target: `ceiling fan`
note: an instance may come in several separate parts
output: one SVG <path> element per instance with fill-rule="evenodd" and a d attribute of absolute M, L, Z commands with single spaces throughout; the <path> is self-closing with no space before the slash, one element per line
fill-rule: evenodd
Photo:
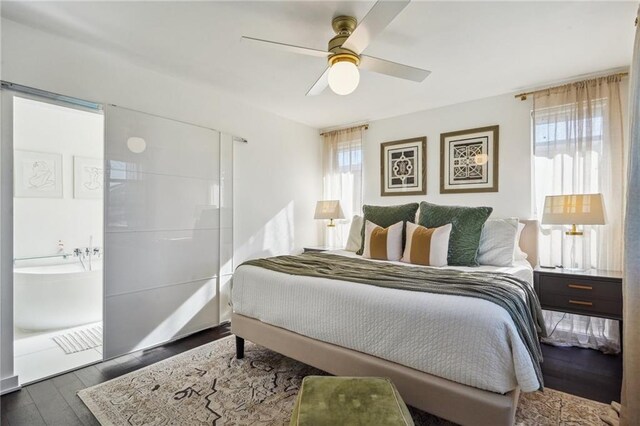
<path fill-rule="evenodd" d="M 360 77 L 359 69 L 375 72 L 399 78 L 421 82 L 429 75 L 430 71 L 361 54 L 374 38 L 383 31 L 402 10 L 409 4 L 410 0 L 394 1 L 386 1 L 378 0 L 359 24 L 355 18 L 350 16 L 339 16 L 333 19 L 332 26 L 336 34 L 328 43 L 328 51 L 309 48 L 244 36 L 243 40 L 295 53 L 328 59 L 328 67 L 307 93 L 307 96 L 321 94 L 328 85 L 336 94 L 345 95 L 352 93 L 358 86 Z"/>

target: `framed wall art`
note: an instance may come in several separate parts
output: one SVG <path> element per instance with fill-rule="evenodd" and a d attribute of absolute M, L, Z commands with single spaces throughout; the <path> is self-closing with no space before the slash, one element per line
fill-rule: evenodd
<path fill-rule="evenodd" d="M 465 130 L 441 134 L 440 190 L 442 194 L 451 193 L 498 192 L 499 164 L 499 125 Z"/>
<path fill-rule="evenodd" d="M 63 198 L 62 158 L 62 154 L 35 152 L 31 151 L 15 150 L 14 155 L 14 197 L 21 197 L 48 198 Z"/>
<path fill-rule="evenodd" d="M 381 145 L 381 196 L 414 195 L 426 195 L 426 137 L 415 138 L 383 143 Z"/>
<path fill-rule="evenodd" d="M 102 160 L 98 159 L 74 156 L 74 198 L 95 199 L 102 199 L 103 195 L 104 165 Z"/>

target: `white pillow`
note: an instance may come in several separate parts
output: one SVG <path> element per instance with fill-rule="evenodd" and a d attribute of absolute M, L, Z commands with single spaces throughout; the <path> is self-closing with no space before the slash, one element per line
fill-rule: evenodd
<path fill-rule="evenodd" d="M 357 252 L 361 248 L 362 244 L 362 235 L 363 217 L 358 215 L 354 215 L 349 232 L 348 238 L 345 249 L 346 251 Z"/>
<path fill-rule="evenodd" d="M 506 219 L 490 219 L 485 222 L 481 235 L 477 259 L 479 264 L 499 266 L 512 266 L 514 261 L 514 256 L 517 239 L 519 220 L 516 218 L 508 218 Z"/>
<path fill-rule="evenodd" d="M 520 245 L 519 245 L 523 229 L 525 228 L 525 224 L 523 223 L 519 223 L 518 225 L 518 229 L 516 239 L 514 258 L 516 260 L 526 260 L 528 257 L 527 253 L 521 250 Z"/>
<path fill-rule="evenodd" d="M 402 256 L 402 236 L 404 225 L 403 220 L 387 228 L 383 228 L 367 220 L 365 224 L 365 238 L 363 254 L 363 258 L 368 258 L 382 260 L 398 261 Z"/>
<path fill-rule="evenodd" d="M 406 226 L 406 241 L 402 262 L 427 266 L 447 266 L 449 239 L 452 228 L 452 224 L 448 224 L 435 228 L 427 228 L 407 221 Z"/>

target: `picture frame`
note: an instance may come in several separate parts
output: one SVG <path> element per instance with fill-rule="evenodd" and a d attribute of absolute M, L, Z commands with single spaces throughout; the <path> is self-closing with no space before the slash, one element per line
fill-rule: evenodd
<path fill-rule="evenodd" d="M 103 199 L 104 174 L 104 165 L 102 159 L 90 158 L 86 157 L 74 156 L 74 198 L 81 199 Z"/>
<path fill-rule="evenodd" d="M 63 198 L 63 185 L 62 154 L 20 150 L 14 150 L 14 196 L 24 198 Z"/>
<path fill-rule="evenodd" d="M 422 195 L 426 195 L 427 156 L 426 151 L 426 144 L 427 140 L 426 136 L 387 142 L 381 144 L 380 159 L 381 157 L 381 196 Z"/>
<path fill-rule="evenodd" d="M 440 164 L 440 194 L 458 193 L 499 192 L 499 125 L 489 126 L 440 134 L 441 143 Z"/>

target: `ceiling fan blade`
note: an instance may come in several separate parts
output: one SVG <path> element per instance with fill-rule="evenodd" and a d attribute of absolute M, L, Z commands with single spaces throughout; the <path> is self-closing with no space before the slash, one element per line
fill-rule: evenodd
<path fill-rule="evenodd" d="M 422 82 L 426 77 L 430 75 L 431 71 L 426 70 L 401 64 L 361 54 L 359 68 L 395 77 L 409 80 L 417 82 Z"/>
<path fill-rule="evenodd" d="M 323 92 L 328 85 L 329 66 L 323 73 L 320 77 L 308 91 L 305 96 L 313 96 L 318 95 Z"/>
<path fill-rule="evenodd" d="M 288 44 L 272 41 L 264 40 L 246 36 L 242 36 L 242 41 L 251 42 L 256 44 L 294 53 L 304 54 L 305 55 L 325 58 L 331 53 L 325 51 L 303 47 Z"/>
<path fill-rule="evenodd" d="M 371 41 L 383 31 L 393 20 L 410 2 L 410 0 L 392 1 L 388 1 L 378 0 L 352 33 L 343 44 L 342 47 L 350 50 L 358 54 L 365 50 Z"/>

